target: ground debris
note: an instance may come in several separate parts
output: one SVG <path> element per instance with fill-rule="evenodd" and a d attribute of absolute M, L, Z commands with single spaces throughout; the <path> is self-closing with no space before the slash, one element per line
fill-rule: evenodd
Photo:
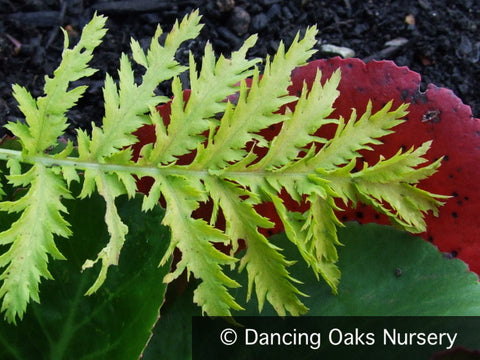
<path fill-rule="evenodd" d="M 102 82 L 106 72 L 115 77 L 120 53 L 129 52 L 130 36 L 144 44 L 152 36 L 158 22 L 167 32 L 175 21 L 199 7 L 205 27 L 198 39 L 184 44 L 178 53 L 179 61 L 187 62 L 190 51 L 196 59 L 201 59 L 206 41 L 211 42 L 216 52 L 228 56 L 230 52 L 238 49 L 247 37 L 255 33 L 259 34 L 259 41 L 249 52 L 250 56 L 264 57 L 274 52 L 281 40 L 288 45 L 298 31 L 303 32 L 308 24 L 319 27 L 318 50 L 325 44 L 356 50 L 354 55 L 366 61 L 387 59 L 420 73 L 424 82 L 450 88 L 467 104 L 471 106 L 475 117 L 480 117 L 480 102 L 476 85 L 480 82 L 480 2 L 471 0 L 452 4 L 446 0 L 434 1 L 428 0 L 379 2 L 354 0 L 311 1 L 265 0 L 180 0 L 176 1 L 156 0 L 71 0 L 67 1 L 11 0 L 0 0 L 0 126 L 9 120 L 22 117 L 11 94 L 11 83 L 17 83 L 27 87 L 36 97 L 41 95 L 45 74 L 51 74 L 58 64 L 62 52 L 63 40 L 60 26 L 67 29 L 72 45 L 78 40 L 78 35 L 95 11 L 109 16 L 107 39 L 98 50 L 93 66 L 100 70 L 91 81 L 96 84 Z M 91 120 L 100 121 L 104 110 L 98 99 L 102 97 L 101 86 L 93 86 L 79 104 L 69 115 L 72 120 L 72 132 L 78 127 L 88 129 Z M 318 51 L 312 59 L 337 56 L 339 54 Z M 160 87 L 159 92 L 170 96 L 168 87 Z M 1 127 L 0 136 L 6 131 Z"/>

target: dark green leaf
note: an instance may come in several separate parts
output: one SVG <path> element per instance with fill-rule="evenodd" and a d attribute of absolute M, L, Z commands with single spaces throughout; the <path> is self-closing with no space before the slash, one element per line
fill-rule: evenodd
<path fill-rule="evenodd" d="M 187 283 L 185 277 L 180 277 L 173 283 L 169 284 L 165 305 L 161 308 L 161 316 L 154 330 L 154 334 L 148 346 L 145 350 L 143 360 L 179 360 L 190 359 L 192 355 L 191 342 L 192 344 L 192 326 L 191 322 L 192 316 L 201 316 L 201 308 L 195 305 L 192 300 L 194 290 L 197 284 L 191 284 L 186 289 Z"/>
<path fill-rule="evenodd" d="M 104 201 L 96 195 L 90 199 L 65 201 L 69 210 L 68 221 L 72 224 L 73 238 L 56 242 L 68 261 L 50 261 L 49 268 L 56 281 L 43 280 L 40 289 L 41 304 L 31 303 L 23 320 L 16 327 L 0 320 L 0 359 L 138 359 L 150 337 L 152 329 L 159 315 L 159 309 L 163 302 L 166 286 L 161 280 L 169 270 L 169 264 L 159 268 L 158 264 L 169 244 L 169 231 L 160 224 L 164 212 L 158 207 L 147 213 L 141 213 L 141 199 L 128 200 L 121 197 L 117 202 L 120 214 L 129 227 L 129 233 L 117 267 L 111 267 L 105 284 L 92 296 L 83 296 L 98 274 L 99 266 L 81 273 L 81 267 L 85 260 L 93 257 L 106 243 L 108 236 L 103 217 L 105 208 Z M 3 214 L 0 223 L 2 227 L 8 226 L 9 222 Z"/>
<path fill-rule="evenodd" d="M 344 246 L 338 248 L 340 260 L 338 264 L 342 274 L 337 296 L 333 295 L 330 290 L 322 281 L 318 282 L 310 270 L 301 260 L 290 268 L 293 276 L 303 282 L 298 288 L 310 297 L 304 299 L 305 305 L 310 308 L 308 315 L 317 316 L 327 315 L 334 316 L 366 316 L 370 315 L 383 316 L 448 316 L 480 315 L 480 286 L 477 275 L 469 271 L 465 263 L 457 259 L 449 259 L 434 246 L 422 239 L 390 227 L 373 224 L 361 225 L 351 222 L 347 227 L 339 229 L 339 240 Z M 277 246 L 284 248 L 286 259 L 293 260 L 300 258 L 295 249 L 282 234 L 271 239 Z M 247 311 L 241 315 L 256 315 L 256 303 L 252 300 L 246 307 Z M 246 297 L 240 293 L 234 295 L 243 307 L 242 299 Z M 262 315 L 276 315 L 270 306 Z M 240 280 L 237 275 L 234 279 L 243 284 L 247 283 L 244 277 Z"/>
<path fill-rule="evenodd" d="M 310 309 L 308 316 L 394 316 L 398 315 L 419 316 L 428 316 L 465 315 L 480 316 L 480 286 L 477 275 L 469 271 L 465 263 L 457 259 L 449 259 L 441 253 L 432 244 L 391 227 L 372 224 L 362 225 L 351 223 L 339 230 L 339 240 L 345 245 L 338 248 L 340 260 L 339 264 L 342 274 L 337 296 L 333 295 L 330 288 L 322 281 L 318 281 L 302 260 L 290 267 L 293 276 L 303 282 L 298 288 L 310 296 L 303 301 Z M 191 317 L 200 315 L 200 310 L 191 302 L 193 285 L 175 302 L 162 311 L 162 317 L 156 326 L 150 346 L 147 350 L 144 360 L 169 359 L 184 359 L 191 354 Z M 243 303 L 246 296 L 246 274 L 227 274 L 240 283 L 244 287 L 232 293 L 246 310 L 236 315 L 258 315 L 256 298 L 252 298 L 248 304 Z M 287 259 L 299 259 L 298 251 L 286 238 L 282 233 L 271 238 L 276 245 L 284 249 L 283 253 Z M 277 315 L 271 306 L 266 305 L 261 315 Z"/>

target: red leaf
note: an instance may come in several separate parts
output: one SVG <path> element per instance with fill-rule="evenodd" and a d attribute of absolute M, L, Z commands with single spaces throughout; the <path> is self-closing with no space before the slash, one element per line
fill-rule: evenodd
<path fill-rule="evenodd" d="M 339 86 L 340 95 L 335 104 L 335 115 L 348 118 L 352 108 L 357 108 L 359 115 L 365 109 L 368 99 L 372 100 L 374 110 L 378 110 L 389 101 L 393 99 L 395 107 L 405 102 L 410 103 L 407 121 L 394 129 L 395 133 L 383 138 L 384 144 L 375 148 L 375 152 L 364 153 L 364 159 L 370 164 L 376 163 L 380 153 L 389 158 L 401 148 L 419 147 L 424 141 L 433 140 L 432 146 L 426 157 L 431 161 L 445 156 L 439 171 L 430 178 L 420 183 L 419 187 L 434 193 L 452 196 L 440 210 L 440 216 L 427 215 L 427 232 L 420 235 L 425 239 L 436 244 L 441 251 L 457 256 L 469 264 L 472 271 L 480 275 L 480 247 L 477 239 L 480 233 L 480 120 L 473 118 L 471 110 L 450 90 L 429 84 L 425 92 L 419 92 L 420 75 L 404 67 L 398 67 L 391 61 L 370 62 L 366 64 L 358 59 L 335 59 L 315 61 L 293 72 L 291 92 L 295 93 L 300 90 L 304 80 L 311 85 L 317 68 L 321 69 L 323 76 L 322 81 L 330 76 L 334 70 L 340 68 L 343 75 Z M 386 218 L 380 216 L 370 208 L 360 205 L 357 209 L 348 210 L 339 214 L 341 220 L 357 220 L 363 223 L 369 222 L 388 223 Z"/>

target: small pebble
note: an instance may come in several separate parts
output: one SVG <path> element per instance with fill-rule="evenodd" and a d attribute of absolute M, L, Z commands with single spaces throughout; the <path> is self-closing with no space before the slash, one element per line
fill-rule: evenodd
<path fill-rule="evenodd" d="M 284 17 L 289 20 L 293 18 L 293 15 L 289 8 L 287 6 L 283 6 L 285 7 L 282 7 L 282 12 Z"/>
<path fill-rule="evenodd" d="M 247 33 L 248 29 L 249 28 L 251 19 L 249 14 L 246 10 L 238 6 L 233 8 L 232 14 L 230 18 L 230 28 L 239 36 L 243 35 L 243 34 Z"/>
<path fill-rule="evenodd" d="M 232 11 L 234 9 L 235 5 L 235 1 L 233 0 L 216 0 L 216 4 L 218 9 L 221 13 L 228 12 Z"/>
<path fill-rule="evenodd" d="M 234 33 L 227 28 L 222 26 L 221 26 L 217 28 L 217 31 L 220 37 L 221 38 L 231 44 L 233 48 L 237 48 L 241 41 Z"/>
<path fill-rule="evenodd" d="M 415 17 L 413 14 L 408 14 L 405 18 L 405 23 L 412 26 L 415 26 L 416 22 Z"/>
<path fill-rule="evenodd" d="M 269 21 L 274 19 L 278 17 L 279 19 L 281 16 L 281 7 L 279 4 L 275 4 L 271 6 L 267 12 L 267 16 L 269 20 Z"/>
<path fill-rule="evenodd" d="M 331 44 L 325 44 L 321 45 L 320 50 L 325 53 L 336 54 L 334 55 L 339 55 L 344 58 L 350 58 L 355 57 L 355 51 L 352 49 L 345 47 L 338 46 Z"/>
<path fill-rule="evenodd" d="M 404 38 L 397 38 L 390 40 L 385 43 L 384 46 L 389 47 L 397 47 L 405 45 L 407 42 L 408 44 L 408 39 Z"/>
<path fill-rule="evenodd" d="M 479 43 L 472 44 L 472 41 L 466 36 L 462 34 L 460 42 L 455 52 L 457 57 L 460 59 L 467 60 L 473 63 L 479 62 L 480 54 Z"/>
<path fill-rule="evenodd" d="M 259 13 L 252 18 L 251 23 L 251 29 L 253 33 L 256 33 L 267 27 L 267 26 L 269 22 L 267 16 L 263 13 Z"/>
<path fill-rule="evenodd" d="M 430 10 L 432 7 L 431 2 L 428 0 L 418 0 L 418 4 L 421 5 L 419 6 L 425 10 Z"/>

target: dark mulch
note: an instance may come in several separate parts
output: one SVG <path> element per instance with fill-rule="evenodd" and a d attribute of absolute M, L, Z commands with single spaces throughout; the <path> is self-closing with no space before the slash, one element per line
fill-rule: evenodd
<path fill-rule="evenodd" d="M 87 128 L 91 121 L 101 119 L 102 109 L 100 101 L 102 81 L 105 72 L 115 75 L 120 52 L 129 52 L 129 40 L 131 36 L 146 45 L 159 22 L 166 31 L 170 29 L 175 19 L 182 17 L 196 8 L 200 9 L 205 25 L 200 38 L 185 45 L 178 53 L 179 60 L 186 61 L 189 49 L 199 58 L 206 41 L 212 42 L 215 50 L 226 55 L 238 47 L 249 34 L 260 33 L 260 40 L 250 54 L 263 57 L 274 52 L 281 39 L 288 43 L 297 31 L 316 23 L 320 31 L 317 48 L 322 50 L 326 44 L 346 47 L 354 51 L 356 56 L 366 61 L 374 59 L 390 59 L 422 74 L 423 84 L 432 83 L 452 89 L 464 102 L 472 107 L 475 117 L 480 117 L 480 104 L 478 88 L 480 81 L 480 2 L 473 0 L 450 1 L 424 0 L 367 1 L 347 0 L 318 1 L 310 0 L 261 0 L 257 1 L 237 0 L 164 1 L 156 0 L 114 1 L 103 0 L 0 0 L 0 125 L 19 119 L 21 115 L 11 94 L 11 82 L 25 86 L 36 96 L 41 95 L 45 74 L 51 74 L 59 62 L 64 38 L 58 27 L 66 27 L 74 44 L 81 29 L 96 10 L 109 16 L 108 26 L 110 30 L 93 64 L 102 71 L 89 83 L 90 88 L 86 97 L 71 114 L 71 133 L 77 127 Z M 337 54 L 319 51 L 314 58 L 331 57 Z"/>

